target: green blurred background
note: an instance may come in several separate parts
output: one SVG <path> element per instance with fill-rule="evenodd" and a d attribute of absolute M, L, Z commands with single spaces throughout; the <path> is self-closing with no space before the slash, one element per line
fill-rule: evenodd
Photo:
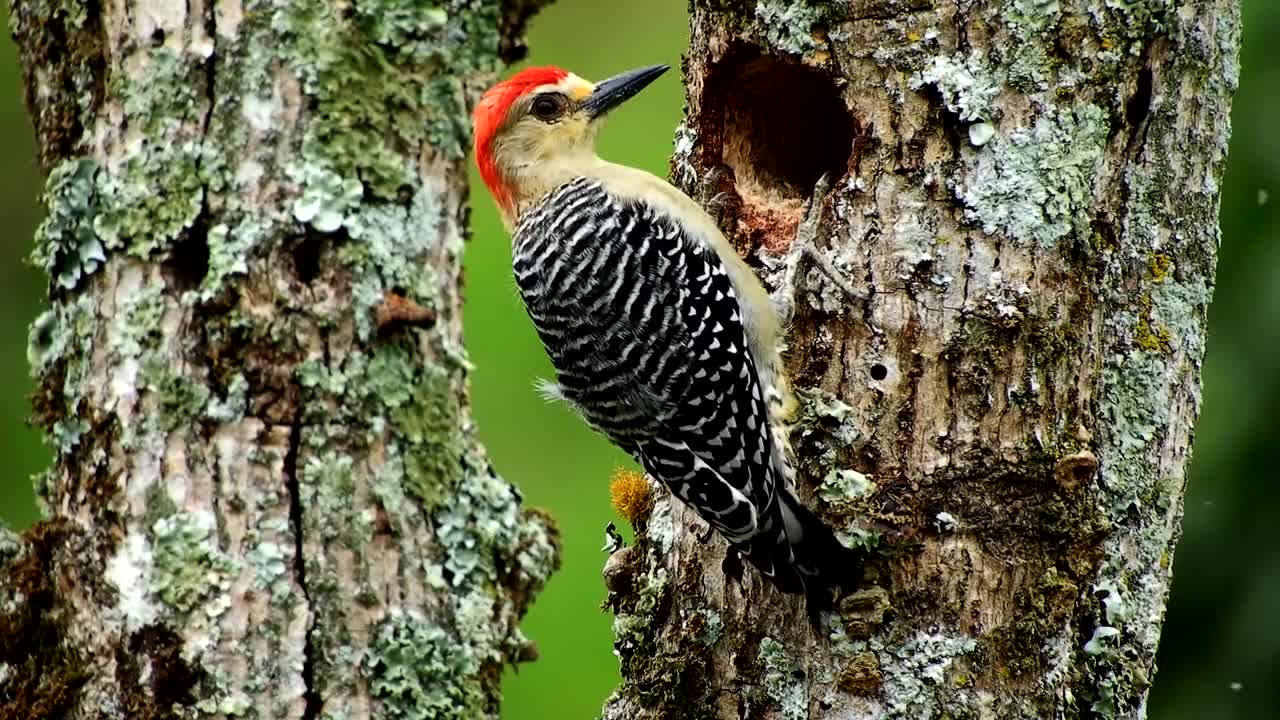
<path fill-rule="evenodd" d="M 1222 208 L 1223 239 L 1204 375 L 1205 390 L 1172 594 L 1148 716 L 1158 720 L 1280 718 L 1280 476 L 1276 434 L 1280 427 L 1280 136 L 1280 51 L 1267 47 L 1280 33 L 1280 1 L 1244 0 L 1245 31 L 1240 90 L 1235 99 L 1234 130 Z M 490 201 L 475 178 L 475 234 L 467 255 L 466 340 L 477 369 L 473 377 L 474 403 L 482 435 L 500 472 L 523 488 L 529 503 L 551 509 L 564 531 L 564 565 L 531 611 L 524 630 L 540 644 L 541 660 L 507 674 L 503 717 L 509 720 L 594 718 L 617 676 L 617 663 L 611 652 L 610 617 L 600 611 L 603 526 L 613 518 L 607 495 L 607 475 L 624 459 L 557 405 L 546 403 L 532 391 L 533 378 L 550 376 L 550 368 L 518 302 L 509 268 L 509 244 Z M 22 104 L 14 47 L 6 34 L 0 45 L 0 215 L 9 231 L 0 238 L 0 457 L 10 470 L 0 483 L 0 519 L 20 529 L 36 520 L 29 477 L 49 459 L 38 434 L 24 424 L 30 389 L 25 354 L 27 324 L 41 308 L 44 279 L 24 263 L 39 216 L 38 198 L 42 183 L 35 165 L 32 132 Z M 677 64 L 687 38 L 685 0 L 606 3 L 597 0 L 558 0 L 534 19 L 530 33 L 531 63 L 555 63 L 594 79 L 634 66 L 659 62 Z M 683 96 L 678 77 L 669 74 L 612 117 L 602 141 L 602 154 L 664 175 Z"/>

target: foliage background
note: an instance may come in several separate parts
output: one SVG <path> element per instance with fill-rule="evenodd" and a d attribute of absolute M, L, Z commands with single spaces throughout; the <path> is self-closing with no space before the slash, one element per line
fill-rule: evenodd
<path fill-rule="evenodd" d="M 1280 489 L 1275 437 L 1280 427 L 1280 211 L 1280 91 L 1280 50 L 1269 43 L 1280 34 L 1280 4 L 1272 0 L 1244 0 L 1245 31 L 1240 88 L 1235 100 L 1233 136 L 1222 209 L 1223 238 L 1204 374 L 1205 390 L 1170 607 L 1148 714 L 1156 720 L 1275 718 L 1280 707 Z M 545 403 L 532 390 L 533 378 L 550 376 L 550 368 L 519 303 L 509 269 L 509 242 L 476 178 L 474 233 L 467 257 L 467 343 L 474 363 L 473 396 L 481 433 L 500 472 L 521 486 L 529 503 L 550 509 L 562 524 L 565 542 L 564 567 L 534 606 L 524 628 L 539 643 L 542 659 L 507 675 L 505 720 L 593 718 L 618 675 L 611 649 L 610 617 L 600 611 L 603 526 L 614 517 L 608 503 L 607 477 L 624 458 L 586 430 L 560 406 Z M 44 281 L 25 261 L 40 214 L 41 179 L 35 165 L 32 133 L 22 103 L 14 46 L 6 35 L 0 43 L 0 360 L 0 520 L 22 529 L 37 519 L 29 480 L 49 459 L 38 433 L 25 424 L 30 383 L 25 353 L 28 322 L 41 310 Z M 561 65 L 591 79 L 655 61 L 677 65 L 687 38 L 684 0 L 620 3 L 591 0 L 559 0 L 535 18 L 530 35 L 531 63 Z M 664 174 L 683 94 L 676 72 L 658 81 L 614 116 L 601 144 L 604 156 Z"/>

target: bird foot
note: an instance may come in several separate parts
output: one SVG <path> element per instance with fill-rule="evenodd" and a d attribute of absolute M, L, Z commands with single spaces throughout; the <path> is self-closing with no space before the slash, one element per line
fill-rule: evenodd
<path fill-rule="evenodd" d="M 837 288 L 854 300 L 867 300 L 868 294 L 854 288 L 842 272 L 836 268 L 828 258 L 818 251 L 816 244 L 824 202 L 830 188 L 830 177 L 824 174 L 815 186 L 784 262 L 785 266 L 781 281 L 773 294 L 772 299 L 784 326 L 789 324 L 794 315 L 799 288 L 797 284 L 802 270 L 801 266 L 804 261 L 810 262 Z"/>

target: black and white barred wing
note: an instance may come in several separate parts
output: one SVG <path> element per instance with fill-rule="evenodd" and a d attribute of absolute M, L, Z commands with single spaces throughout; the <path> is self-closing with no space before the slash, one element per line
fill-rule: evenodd
<path fill-rule="evenodd" d="M 522 297 L 556 369 L 560 394 L 578 409 L 586 421 L 638 458 L 649 471 L 737 545 L 759 533 L 762 513 L 774 502 L 775 481 L 769 463 L 772 451 L 767 412 L 754 361 L 747 347 L 738 300 L 724 267 L 713 251 L 686 235 L 671 219 L 642 203 L 619 201 L 594 181 L 579 180 L 562 187 L 523 216 L 516 235 L 515 270 Z"/>
<path fill-rule="evenodd" d="M 808 594 L 810 614 L 830 605 L 830 590 L 853 587 L 861 573 L 862 556 L 841 545 L 828 527 L 796 498 L 774 443 L 761 376 L 747 344 L 739 299 L 720 258 L 695 238 L 687 236 L 676 221 L 646 204 L 612 197 L 596 180 L 580 179 L 562 186 L 522 216 L 516 233 L 514 266 L 521 295 L 557 372 L 556 391 L 590 424 L 638 460 L 648 472 L 699 513 L 783 591 Z"/>

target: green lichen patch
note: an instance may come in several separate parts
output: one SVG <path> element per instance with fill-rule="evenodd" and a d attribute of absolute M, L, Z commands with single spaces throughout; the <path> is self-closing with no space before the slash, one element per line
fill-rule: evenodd
<path fill-rule="evenodd" d="M 348 452 L 332 450 L 332 446 L 340 441 L 341 431 L 319 433 L 308 428 L 304 433 L 304 441 L 318 451 L 313 454 L 309 453 L 299 475 L 300 501 L 304 507 L 311 509 L 328 520 L 317 525 L 326 541 L 345 540 L 347 547 L 354 549 L 363 546 L 363 538 L 357 534 L 364 529 L 355 520 L 356 506 L 350 501 L 356 494 L 355 461 Z"/>
<path fill-rule="evenodd" d="M 165 309 L 164 286 L 157 282 L 151 282 L 133 290 L 120 300 L 119 308 L 108 329 L 107 348 L 120 359 L 135 359 L 154 350 L 162 332 L 160 325 Z"/>
<path fill-rule="evenodd" d="M 437 507 L 462 469 L 460 459 L 465 452 L 461 426 L 461 408 L 448 372 L 436 367 L 424 369 L 420 378 L 407 395 L 393 389 L 389 404 L 392 408 L 392 418 L 397 431 L 405 440 L 405 488 L 429 510 Z M 393 356 L 379 355 L 386 360 L 369 369 L 378 370 L 384 387 L 408 369 L 397 365 Z M 495 489 L 485 486 L 483 495 Z"/>
<path fill-rule="evenodd" d="M 1002 233 L 1019 243 L 1048 247 L 1069 234 L 1086 240 L 1089 232 L 1087 210 L 1092 198 L 1096 165 L 1101 160 L 1109 127 L 1104 111 L 1095 105 L 1083 105 L 1071 111 L 1062 111 L 1040 117 L 1032 126 L 1015 130 L 1006 138 L 997 137 L 983 149 L 957 190 L 957 195 L 966 205 L 966 219 L 978 223 L 987 234 Z"/>
<path fill-rule="evenodd" d="M 1052 69 L 1056 67 L 1045 50 L 1043 44 L 1035 42 L 1022 42 L 1007 50 L 1005 71 L 1010 86 L 1033 97 L 1051 89 L 1051 81 L 1054 77 Z M 1060 76 L 1055 79 L 1058 86 L 1064 85 L 1064 78 Z"/>
<path fill-rule="evenodd" d="M 99 180 L 100 210 L 93 220 L 93 228 L 108 249 L 124 248 L 144 259 L 158 249 L 167 247 L 196 222 L 204 206 L 206 176 L 200 165 L 204 149 L 195 136 L 194 128 L 201 126 L 204 101 L 198 93 L 201 60 L 161 47 L 148 50 L 140 61 L 145 70 L 114 75 L 107 92 L 122 105 L 131 136 L 121 157 Z"/>
<path fill-rule="evenodd" d="M 1150 293 L 1150 317 L 1152 324 L 1165 330 L 1167 344 L 1193 358 L 1202 357 L 1204 350 L 1204 339 L 1203 328 L 1208 306 L 1212 296 L 1212 290 L 1205 278 L 1197 275 L 1184 281 L 1172 280 L 1158 282 Z"/>
<path fill-rule="evenodd" d="M 535 507 L 522 510 L 519 525 L 510 545 L 503 549 L 502 561 L 508 574 L 503 580 L 504 584 L 516 594 L 518 606 L 523 610 L 534 594 L 541 590 L 552 574 L 559 569 L 562 546 L 559 527 L 554 519 L 547 511 Z"/>
<path fill-rule="evenodd" d="M 665 568 L 655 567 L 635 581 L 632 593 L 620 607 L 613 624 L 615 638 L 614 647 L 617 652 L 630 656 L 650 646 L 652 629 L 657 621 L 656 613 L 666 602 L 671 589 Z"/>
<path fill-rule="evenodd" d="M 145 510 L 143 517 L 143 527 L 150 528 L 154 527 L 156 523 L 163 519 L 177 514 L 178 510 L 177 506 L 169 494 L 164 483 L 157 480 L 152 482 L 147 488 L 144 496 Z"/>
<path fill-rule="evenodd" d="M 962 122 L 992 121 L 992 103 L 1000 89 L 1000 83 L 983 55 L 975 51 L 965 56 L 952 57 L 944 56 L 935 57 L 922 70 L 911 77 L 909 87 L 917 90 L 926 85 L 937 87 L 948 110 L 957 114 Z"/>
<path fill-rule="evenodd" d="M 866 475 L 851 469 L 832 469 L 824 478 L 818 490 L 818 496 L 834 508 L 842 509 L 862 498 L 866 497 L 875 491 L 876 486 Z"/>
<path fill-rule="evenodd" d="M 1126 43 L 1122 47 L 1127 50 L 1137 50 L 1128 46 L 1129 41 L 1137 44 L 1165 30 L 1173 23 L 1177 5 L 1175 0 L 1091 0 L 1093 14 L 1102 21 L 1104 45 Z"/>
<path fill-rule="evenodd" d="M 41 382 L 33 402 L 36 420 L 50 433 L 60 422 L 65 429 L 72 422 L 83 431 L 88 427 L 79 411 L 88 364 L 87 349 L 95 329 L 94 300 L 89 294 L 81 294 L 73 301 L 56 302 L 33 322 L 30 328 L 27 353 L 32 377 L 39 378 Z"/>
<path fill-rule="evenodd" d="M 371 694 L 378 704 L 373 717 L 394 720 L 471 720 L 489 715 L 477 676 L 481 666 L 465 641 L 461 642 L 443 628 L 416 614 L 394 610 L 376 628 L 369 648 L 360 665 L 361 672 L 368 678 Z"/>
<path fill-rule="evenodd" d="M 303 177 L 304 208 L 319 207 L 311 218 L 329 228 L 343 213 L 341 198 L 358 185 L 370 198 L 396 201 L 402 188 L 415 186 L 416 149 L 428 144 L 448 157 L 461 158 L 468 145 L 467 107 L 458 77 L 497 70 L 497 3 L 479 3 L 465 6 L 386 0 L 358 4 L 350 15 L 340 15 L 331 3 L 309 0 L 280 7 L 272 17 L 272 27 L 280 41 L 279 51 L 303 81 L 303 91 L 314 100 L 314 113 L 307 124 L 298 171 Z M 305 177 L 331 187 L 335 192 L 320 192 Z"/>
<path fill-rule="evenodd" d="M 20 536 L 12 531 L 3 520 L 0 520 L 0 569 L 6 568 L 8 563 L 18 556 L 24 549 L 24 544 Z"/>
<path fill-rule="evenodd" d="M 1157 525 L 1127 530 L 1108 539 L 1104 564 L 1096 575 L 1101 579 L 1091 587 L 1092 606 L 1086 626 L 1093 628 L 1088 640 L 1075 648 L 1088 670 L 1089 682 L 1080 693 L 1094 714 L 1107 719 L 1126 716 L 1142 702 L 1151 683 L 1147 668 L 1153 667 L 1160 634 L 1160 624 L 1146 621 L 1163 615 L 1167 590 L 1167 538 L 1162 527 Z"/>
<path fill-rule="evenodd" d="M 365 203 L 344 221 L 350 237 L 357 242 L 345 245 L 339 252 L 339 257 L 356 278 L 352 291 L 357 328 L 361 339 L 371 339 L 374 310 L 383 300 L 385 289 L 401 288 L 407 297 L 428 308 L 435 306 L 439 300 L 442 286 L 436 274 L 424 260 L 429 254 L 443 250 L 454 258 L 462 253 L 460 236 L 445 236 L 428 229 L 439 225 L 444 218 L 445 210 L 434 193 L 422 189 L 406 205 Z"/>
<path fill-rule="evenodd" d="M 155 522 L 151 529 L 153 548 L 152 590 L 167 606 L 181 613 L 189 613 L 201 606 L 210 617 L 218 616 L 230 601 L 225 597 L 235 565 L 219 548 L 214 533 L 216 522 L 212 514 L 205 512 L 180 512 Z"/>
<path fill-rule="evenodd" d="M 454 587 L 468 587 L 498 580 L 494 551 L 509 555 L 518 536 L 520 516 L 515 489 L 503 480 L 487 472 L 467 475 L 435 515 L 437 534 L 444 551 L 444 566 Z"/>
<path fill-rule="evenodd" d="M 290 168 L 290 178 L 304 188 L 302 193 L 292 206 L 293 218 L 304 224 L 310 223 L 315 229 L 323 233 L 331 233 L 337 231 L 361 205 L 365 186 L 356 178 L 344 178 L 328 168 L 311 165 L 299 164 Z"/>
<path fill-rule="evenodd" d="M 1161 209 L 1170 188 L 1169 168 L 1145 163 L 1134 163 L 1127 168 L 1125 180 L 1129 190 L 1129 201 L 1126 208 L 1124 229 L 1126 242 L 1149 253 L 1159 246 L 1159 230 L 1167 225 Z"/>
<path fill-rule="evenodd" d="M 204 416 L 210 393 L 207 385 L 183 374 L 176 372 L 167 365 L 158 360 L 152 360 L 143 367 L 141 375 L 142 385 L 158 399 L 157 414 L 148 420 L 165 432 L 172 432 L 187 427 Z"/>
<path fill-rule="evenodd" d="M 418 362 L 408 349 L 400 345 L 384 344 L 374 349 L 373 354 L 365 370 L 364 387 L 390 409 L 399 409 L 414 400 L 416 395 L 414 377 Z M 417 388 L 419 392 L 443 391 L 451 395 L 452 389 L 439 383 L 433 383 L 424 388 Z M 413 432 L 418 433 L 434 431 L 439 427 L 423 427 L 422 422 L 411 423 Z M 435 408 L 443 414 L 435 422 L 457 419 L 445 408 Z M 414 416 L 413 420 L 421 420 L 425 420 Z"/>
<path fill-rule="evenodd" d="M 1050 29 L 1056 25 L 1061 15 L 1061 6 L 1059 0 L 1010 0 L 1007 5 L 1003 14 L 1006 24 L 1017 30 L 1023 30 L 1034 33 Z"/>
<path fill-rule="evenodd" d="M 380 506 L 386 513 L 390 529 L 394 533 L 403 533 L 416 519 L 414 505 L 405 492 L 404 468 L 403 459 L 398 448 L 393 448 L 386 459 L 374 469 L 370 484 L 370 491 Z M 437 572 L 437 577 L 433 579 L 432 585 L 441 588 L 446 586 L 442 573 Z"/>
<path fill-rule="evenodd" d="M 824 466 L 831 466 L 839 461 L 839 451 L 849 449 L 861 436 L 860 424 L 864 420 L 853 407 L 829 392 L 816 388 L 797 390 L 797 398 L 800 402 L 800 414 L 791 430 L 792 440 L 798 448 L 802 445 L 813 445 L 815 450 L 821 453 L 819 459 Z"/>
<path fill-rule="evenodd" d="M 707 607 L 699 612 L 701 621 L 693 634 L 699 641 L 708 648 L 713 647 L 723 635 L 724 623 L 719 613 Z"/>
<path fill-rule="evenodd" d="M 205 194 L 196 156 L 198 147 L 193 141 L 171 145 L 156 146 L 125 160 L 115 173 L 104 175 L 101 185 L 103 209 L 95 219 L 94 228 L 109 248 L 126 247 L 132 253 L 144 258 L 177 240 L 180 233 L 192 226 L 201 212 Z"/>
<path fill-rule="evenodd" d="M 56 450 L 60 455 L 66 455 L 72 452 L 78 446 L 83 435 L 91 429 L 88 422 L 82 418 L 77 417 L 56 421 L 48 434 L 47 440 L 52 448 Z"/>
<path fill-rule="evenodd" d="M 780 708 L 782 720 L 804 720 L 809 717 L 807 692 L 804 682 L 804 674 L 782 644 L 771 638 L 765 636 L 760 643 L 757 657 L 763 669 L 762 678 L 766 695 Z"/>
<path fill-rule="evenodd" d="M 827 45 L 823 35 L 831 12 L 829 3 L 810 0 L 790 2 L 783 0 L 759 0 L 755 5 L 754 14 L 770 47 L 799 55 L 804 55 L 821 49 Z"/>
<path fill-rule="evenodd" d="M 1134 504 L 1150 498 L 1158 491 L 1154 479 L 1155 470 L 1147 462 L 1148 449 L 1157 439 L 1157 431 L 1168 424 L 1170 409 L 1165 391 L 1166 361 L 1160 353 L 1136 349 L 1123 354 L 1115 354 L 1107 358 L 1103 368 L 1099 415 L 1108 428 L 1103 438 L 1107 445 L 1102 456 L 1101 473 L 1111 515 L 1115 518 L 1123 518 Z"/>
<path fill-rule="evenodd" d="M 871 644 L 879 659 L 884 682 L 883 687 L 885 718 L 935 717 L 944 711 L 953 716 L 965 716 L 965 708 L 974 711 L 972 694 L 956 685 L 948 675 L 959 660 L 976 649 L 976 643 L 972 638 L 948 635 L 940 632 L 930 633 L 919 632 L 903 642 L 888 646 L 874 639 Z"/>
<path fill-rule="evenodd" d="M 208 250 L 208 266 L 199 288 L 190 294 L 192 298 L 204 302 L 212 300 L 223 289 L 230 278 L 247 273 L 249 254 L 267 237 L 269 225 L 263 221 L 246 218 L 232 227 L 222 222 L 209 228 L 205 238 Z"/>
<path fill-rule="evenodd" d="M 467 431 L 456 372 L 436 365 L 424 366 L 415 348 L 394 342 L 381 342 L 366 354 L 351 354 L 340 369 L 314 360 L 300 364 L 295 377 L 306 391 L 305 418 L 340 420 L 365 428 L 364 435 L 333 427 L 331 432 L 304 431 L 306 445 L 321 451 L 332 443 L 357 443 L 389 436 L 386 459 L 373 471 L 370 487 L 395 532 L 420 524 L 423 513 L 432 518 L 441 549 L 437 576 L 439 585 L 491 594 L 495 584 L 502 583 L 526 595 L 537 591 L 554 569 L 558 558 L 554 525 L 521 510 L 519 492 L 492 472 Z M 357 489 L 355 478 L 361 471 L 345 453 L 315 452 L 303 462 L 301 490 L 325 513 L 341 518 L 351 514 L 350 499 Z M 348 545 L 357 549 L 372 530 L 364 516 L 326 525 L 351 528 Z"/>
<path fill-rule="evenodd" d="M 515 491 L 497 476 L 464 478 L 455 501 L 435 514 L 436 533 L 443 550 L 440 566 L 425 557 L 426 582 L 444 594 L 446 606 L 440 615 L 451 619 L 443 624 L 411 611 L 394 610 L 381 622 L 360 666 L 376 698 L 382 701 L 378 717 L 405 718 L 473 718 L 493 715 L 496 687 L 483 680 L 494 677 L 504 663 L 531 657 L 531 645 L 514 624 L 558 565 L 556 529 L 536 513 L 521 512 Z M 394 498 L 399 487 L 392 476 L 374 480 L 379 498 Z M 338 589 L 320 586 L 311 580 L 319 576 L 308 568 L 309 596 L 327 598 Z M 388 514 L 394 517 L 399 513 L 388 507 Z M 350 643 L 326 640 L 323 644 Z"/>
<path fill-rule="evenodd" d="M 295 368 L 295 376 L 302 387 L 315 392 L 318 396 L 333 395 L 345 395 L 348 381 L 347 373 L 333 369 L 318 359 L 310 359 L 298 364 Z M 320 407 L 314 418 L 324 417 L 326 410 Z"/>
<path fill-rule="evenodd" d="M 98 171 L 97 163 L 87 158 L 78 158 L 61 163 L 55 167 L 47 180 L 44 201 L 49 214 L 37 229 L 35 237 L 36 246 L 32 256 L 33 262 L 44 270 L 56 287 L 66 290 L 74 289 L 82 279 L 94 273 L 106 261 L 105 248 L 92 226 L 98 207 L 96 183 Z"/>

